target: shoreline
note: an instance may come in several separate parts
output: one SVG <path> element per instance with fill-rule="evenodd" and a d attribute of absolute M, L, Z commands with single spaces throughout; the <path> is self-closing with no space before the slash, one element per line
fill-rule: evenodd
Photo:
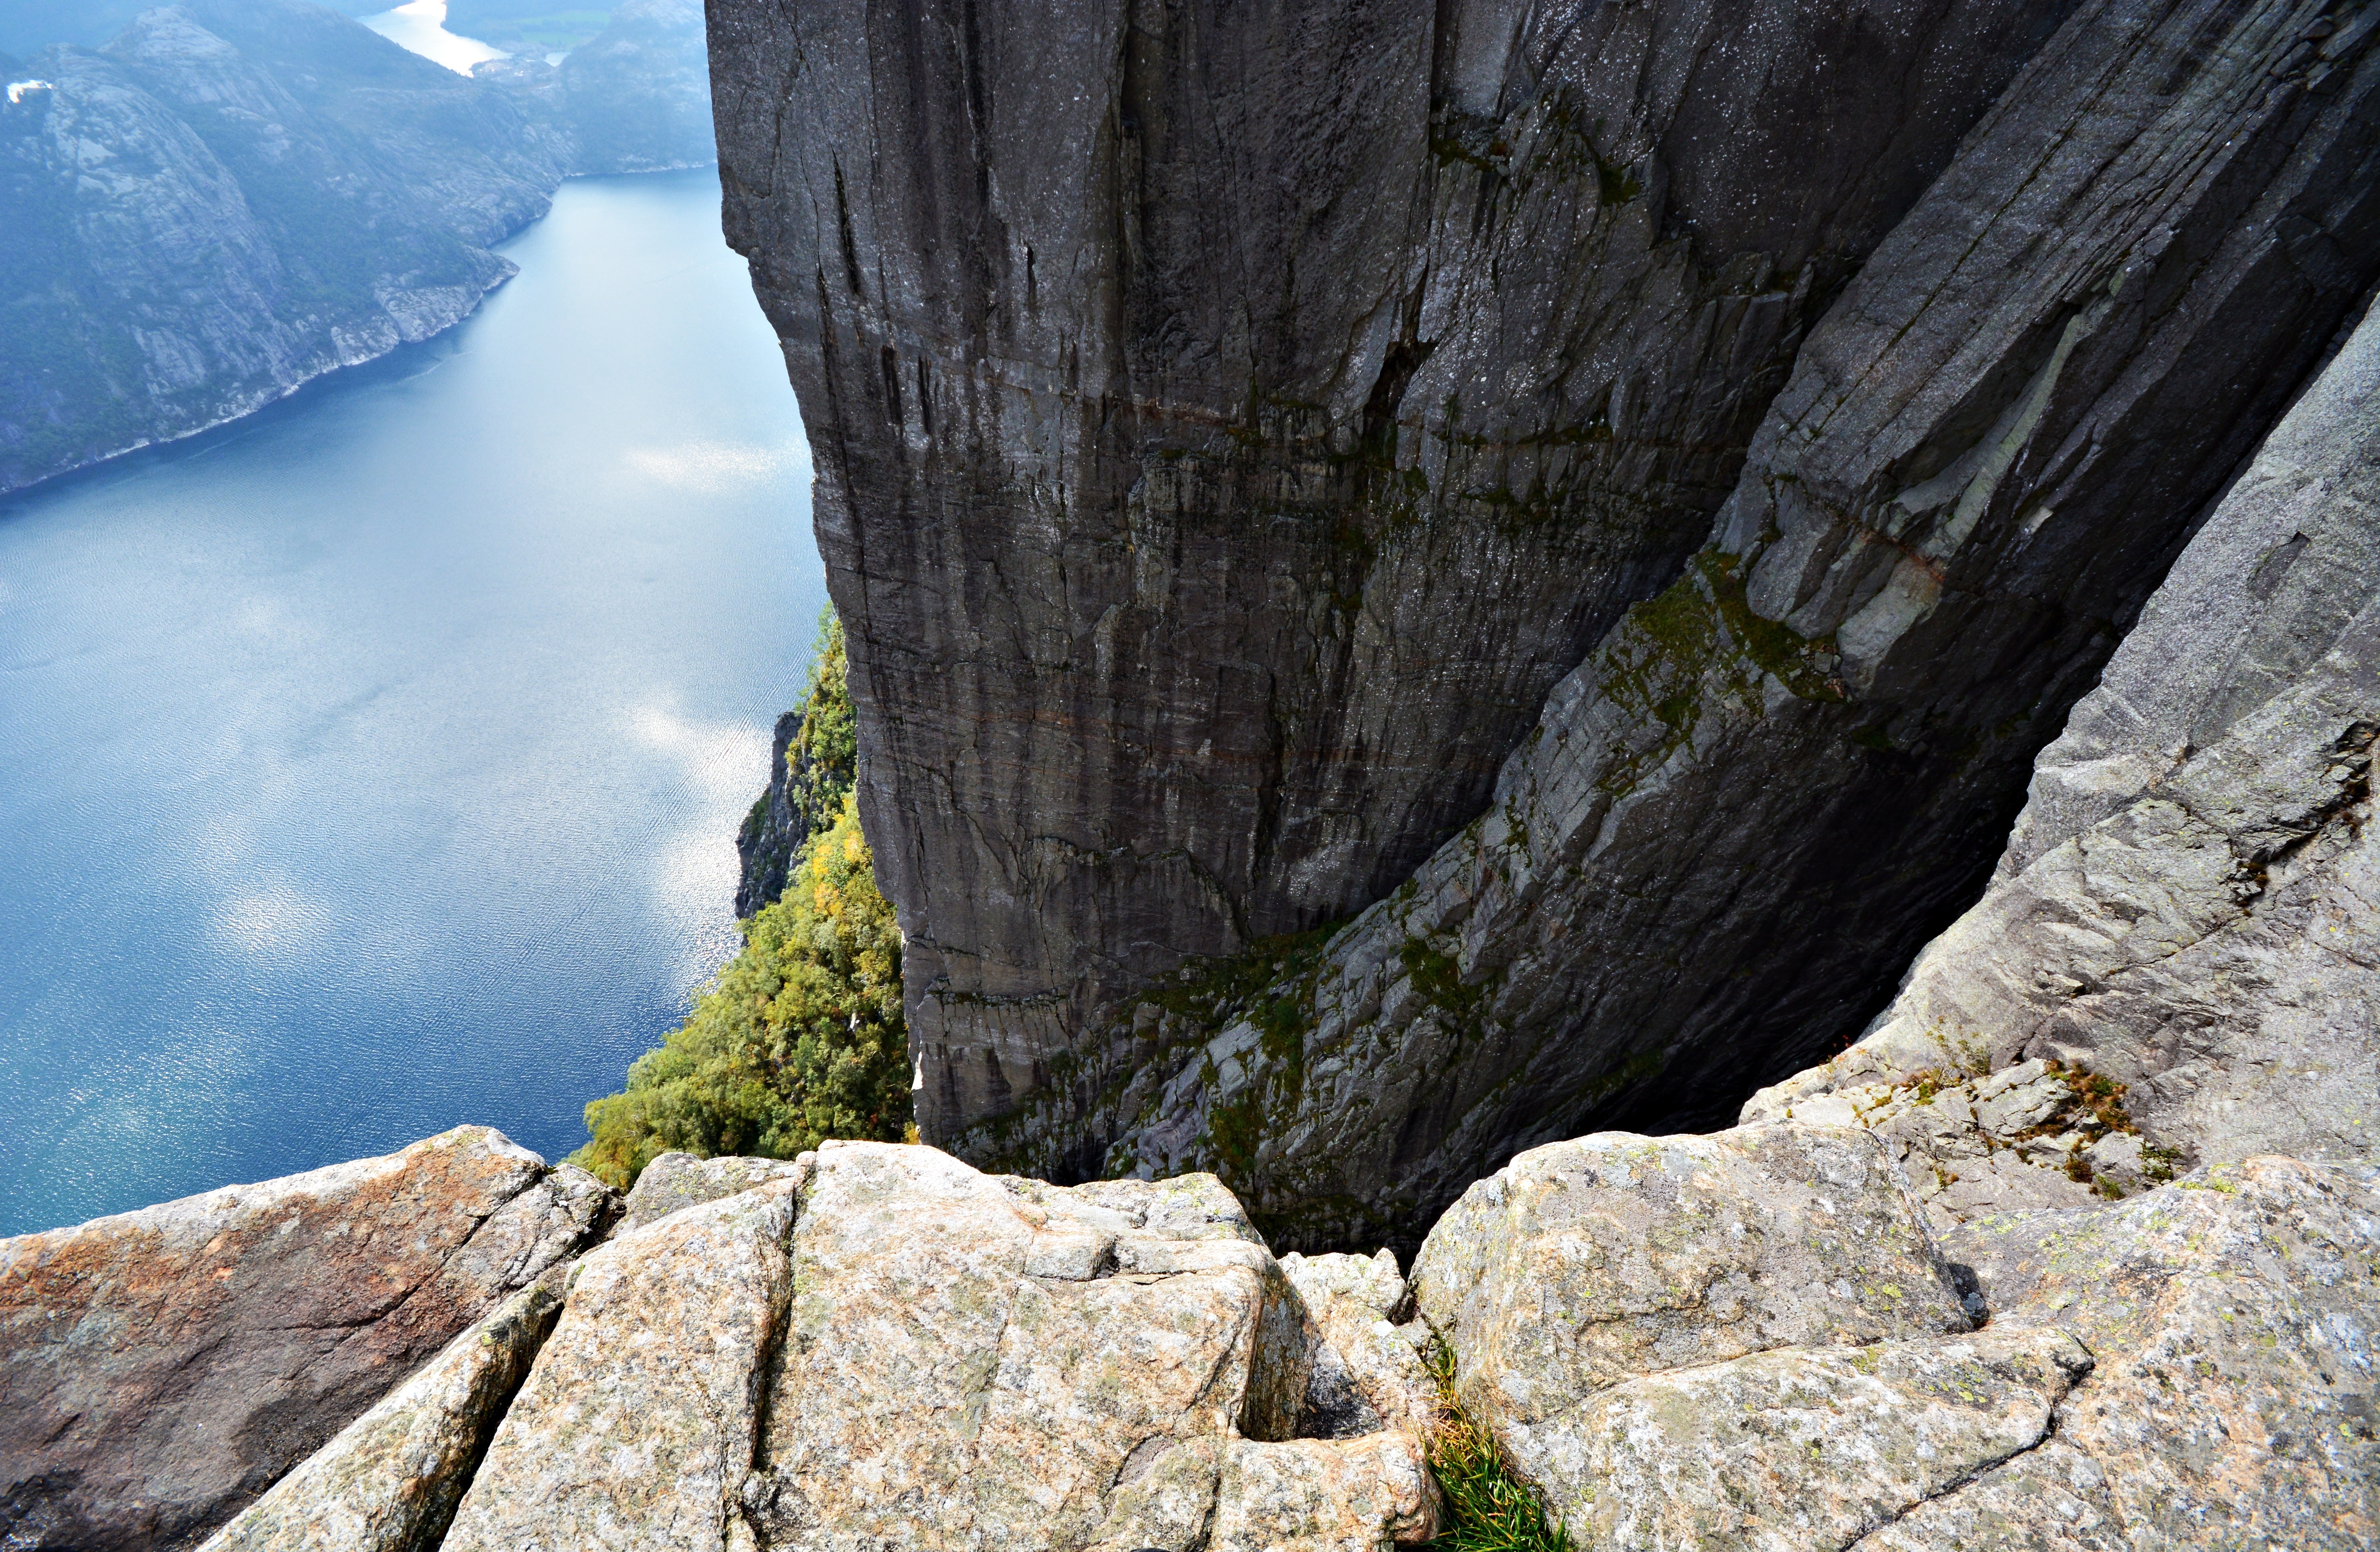
<path fill-rule="evenodd" d="M 172 446 L 230 427 L 284 404 L 306 389 L 350 370 L 389 359 L 408 347 L 426 345 L 444 337 L 477 315 L 489 297 L 518 275 L 518 266 L 506 258 L 507 270 L 472 297 L 470 304 L 447 321 L 416 338 L 399 338 L 385 347 L 343 358 L 298 378 L 268 395 L 256 397 L 243 407 L 184 430 L 153 435 L 19 483 L 0 482 L 0 506 L 60 481 L 91 473 L 136 454 Z M 504 260 L 500 248 L 516 240 L 550 216 L 553 199 L 565 184 L 596 178 L 630 178 L 695 171 L 717 166 L 716 160 L 621 172 L 567 174 L 546 195 L 546 209 L 502 236 L 486 250 Z"/>

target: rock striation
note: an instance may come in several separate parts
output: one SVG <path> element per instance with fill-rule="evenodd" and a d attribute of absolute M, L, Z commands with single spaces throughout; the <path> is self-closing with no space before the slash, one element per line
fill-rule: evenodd
<path fill-rule="evenodd" d="M 332 1438 L 466 1328 L 601 1236 L 619 1208 L 615 1194 L 574 1166 L 552 1168 L 488 1128 L 462 1127 L 392 1154 L 252 1186 L 240 1186 L 0 1243 L 0 1532 L 10 1547 L 159 1548 L 191 1546 Z"/>
<path fill-rule="evenodd" d="M 2036 765 L 2029 800 L 1984 897 L 1916 960 L 1899 996 L 1859 1043 L 1831 1061 L 1754 1097 L 1744 1115 L 1858 1122 L 1897 1140 L 1914 1176 L 1937 1183 L 1961 1214 L 2101 1182 L 2130 1192 L 2150 1172 L 2269 1151 L 2338 1161 L 2371 1160 L 2380 1144 L 2380 868 L 2371 820 L 2370 766 L 2380 706 L 2380 314 L 2363 320 L 2198 533 L 2094 689 Z M 2053 1064 L 2070 1088 L 2084 1073 L 2122 1089 L 2106 1127 L 2058 1123 L 2041 1105 L 2001 1098 L 2040 1089 Z"/>
<path fill-rule="evenodd" d="M 1314 0 L 1266 29 L 1087 6 L 1018 36 L 996 19 L 928 26 L 917 6 L 721 7 L 712 37 L 730 237 L 751 260 L 820 449 L 820 536 L 850 647 L 865 813 L 905 928 L 922 1132 L 968 1156 L 1054 1177 L 1219 1170 L 1284 1245 L 1407 1243 L 1474 1179 L 1516 1150 L 1602 1124 L 1703 1125 L 1857 1033 L 1912 955 L 1983 883 L 2039 749 L 2380 271 L 2372 18 L 2320 0 L 2088 0 L 2075 6 L 1543 6 L 1356 11 Z M 1323 946 L 1284 939 L 1358 914 Z"/>
<path fill-rule="evenodd" d="M 1256 25 L 1231 10 L 1075 4 L 1027 18 L 902 4 L 718 6 L 711 39 L 728 228 L 782 336 L 819 456 L 818 531 L 849 649 L 863 754 L 862 807 L 905 927 L 922 1130 L 966 1153 L 1075 1177 L 1097 1173 L 1114 1123 L 1075 1114 L 1134 1054 L 1088 1030 L 1100 1010 L 1179 964 L 1340 919 L 1378 899 L 1480 809 L 1548 692 L 1632 604 L 1665 585 L 1702 540 L 1805 332 L 2068 7 L 2006 2 L 1746 7 L 1293 3 Z M 996 1125 L 1030 1100 L 1062 1108 L 1024 1147 Z"/>

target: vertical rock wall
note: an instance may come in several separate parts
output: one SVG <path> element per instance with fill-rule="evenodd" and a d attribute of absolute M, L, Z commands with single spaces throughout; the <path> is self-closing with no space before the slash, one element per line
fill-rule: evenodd
<path fill-rule="evenodd" d="M 850 642 L 866 818 L 905 928 L 922 1129 L 984 1158 L 1020 1107 L 1095 1090 L 1123 1051 L 1090 1028 L 1104 1009 L 1174 964 L 1340 919 L 1378 899 L 1478 810 L 1548 692 L 1632 604 L 1665 588 L 1703 537 L 1810 322 L 1949 159 L 1959 139 L 2070 7 L 1993 1 L 1606 6 L 1073 3 L 1027 14 L 924 0 L 851 6 L 787 1 L 713 7 L 713 70 L 729 230 L 782 336 L 820 460 L 819 533 Z M 1070 1121 L 1040 1131 L 1038 1166 L 1073 1174 L 1099 1168 L 1108 1138 Z"/>

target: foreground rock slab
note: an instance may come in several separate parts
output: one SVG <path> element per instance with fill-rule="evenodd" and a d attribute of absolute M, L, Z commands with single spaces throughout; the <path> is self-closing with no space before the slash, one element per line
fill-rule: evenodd
<path fill-rule="evenodd" d="M 1415 1301 L 1456 1360 L 1456 1394 L 1583 1546 L 1701 1552 L 2030 1548 L 2103 1552 L 2213 1547 L 2369 1548 L 2380 1535 L 2380 1387 L 2372 1338 L 2380 1328 L 2380 1170 L 2263 1157 L 2203 1170 L 2119 1202 L 1985 1214 L 1932 1240 L 1877 1132 L 1777 1124 L 1694 1138 L 1599 1135 L 1533 1151 L 1467 1194 L 1431 1233 L 1415 1266 Z M 2015 1122 L 2031 1112 L 2020 1084 L 2004 1094 Z M 1963 1332 L 1967 1309 L 1989 1316 L 1982 1329 Z"/>
<path fill-rule="evenodd" d="M 577 1267 L 558 1327 L 498 1431 L 443 1545 L 455 1552 L 681 1547 L 718 1552 L 754 1452 L 765 1364 L 782 1329 L 791 1283 L 786 1243 L 795 1211 L 791 1182 L 777 1183 L 683 1210 L 602 1246 Z"/>
<path fill-rule="evenodd" d="M 2070 1470 L 2070 1461 L 2019 1461 L 1912 1517 L 1890 1546 L 1934 1546 L 1998 1521 L 2040 1532 L 2047 1512 L 2021 1506 L 2070 1496 L 2125 1532 L 2127 1547 L 2369 1548 L 2380 1536 L 2380 1387 L 2372 1342 L 2380 1327 L 2380 1172 L 2265 1157 L 2199 1171 L 2172 1185 L 2109 1207 L 1995 1214 L 1957 1231 L 1947 1248 L 1972 1265 L 1994 1310 L 1993 1329 L 2064 1328 L 2092 1348 L 2097 1367 L 2058 1408 L 2058 1438 L 2095 1470 Z"/>
<path fill-rule="evenodd" d="M 1964 1333 L 1972 1320 L 1914 1203 L 1876 1137 L 1860 1131 L 1775 1125 L 1699 1136 L 1652 1138 L 1609 1133 L 1532 1150 L 1469 1191 L 1434 1228 L 1414 1267 L 1417 1306 L 1457 1357 L 1456 1397 L 1474 1417 L 1492 1426 L 1515 1463 L 1541 1482 L 1558 1481 L 1580 1407 L 1602 1389 L 1653 1372 L 1723 1361 L 1773 1348 L 1822 1346 Z"/>
<path fill-rule="evenodd" d="M 1252 1548 L 1376 1547 L 1429 1536 L 1435 1522 L 1417 1437 L 1402 1429 L 1322 1441 L 1297 1435 L 1344 1421 L 1310 1403 L 1316 1375 L 1347 1371 L 1234 1200 L 1209 1176 L 1061 1188 L 988 1175 L 929 1148 L 832 1143 L 820 1150 L 794 1238 L 794 1301 L 759 1461 L 743 1497 L 755 1540 L 770 1549 L 1190 1546 L 1202 1537 Z"/>
<path fill-rule="evenodd" d="M 0 1241 L 0 1492 L 10 1549 L 72 1546 L 99 1552 L 191 1545 L 314 1452 L 456 1334 L 600 1234 L 618 1209 L 617 1197 L 580 1170 L 546 1164 L 487 1127 L 461 1127 L 392 1154 L 253 1185 L 232 1187 L 58 1231 Z"/>
<path fill-rule="evenodd" d="M 2058 1403 L 2093 1365 L 2089 1352 L 2070 1336 L 2055 1330 L 2018 1330 L 1852 1348 L 1789 1349 L 1645 1377 L 1601 1393 L 1562 1425 L 1563 1447 L 1544 1469 L 1553 1506 L 1584 1546 L 1636 1548 L 1740 1546 L 1775 1552 L 1839 1547 L 2045 1441 Z"/>
<path fill-rule="evenodd" d="M 560 1313 L 566 1267 L 558 1266 L 454 1340 L 435 1358 L 207 1541 L 202 1552 L 430 1552 L 438 1546 L 485 1448 Z"/>

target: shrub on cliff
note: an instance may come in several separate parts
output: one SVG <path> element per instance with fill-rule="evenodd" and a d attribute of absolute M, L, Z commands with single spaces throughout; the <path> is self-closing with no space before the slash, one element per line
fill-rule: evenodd
<path fill-rule="evenodd" d="M 701 994 L 688 1021 L 631 1066 L 625 1091 L 590 1103 L 585 1114 L 593 1138 L 573 1159 L 616 1187 L 626 1188 L 647 1163 L 662 1152 L 790 1158 L 828 1137 L 901 1140 L 912 1117 L 901 983 L 901 940 L 892 908 L 878 891 L 854 798 L 846 792 L 833 825 L 811 841 L 781 897 L 745 923 L 746 945 Z"/>
<path fill-rule="evenodd" d="M 743 868 L 735 904 L 738 917 L 750 916 L 783 892 L 789 874 L 811 839 L 832 826 L 856 777 L 856 739 L 843 629 L 831 607 L 822 612 L 810 677 L 800 704 L 779 720 L 775 738 L 782 752 L 769 785 L 747 815 L 736 840 Z"/>
<path fill-rule="evenodd" d="M 843 627 L 831 609 L 822 614 L 810 682 L 803 701 L 801 722 L 786 751 L 786 806 L 799 820 L 803 841 L 830 828 L 838 818 L 856 780 L 856 736 L 854 712 L 847 685 L 847 662 Z"/>

